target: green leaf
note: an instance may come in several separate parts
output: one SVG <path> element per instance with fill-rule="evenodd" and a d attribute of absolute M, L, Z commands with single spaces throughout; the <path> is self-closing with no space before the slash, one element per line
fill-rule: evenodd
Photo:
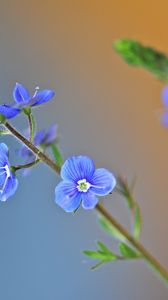
<path fill-rule="evenodd" d="M 119 246 L 120 253 L 124 256 L 122 257 L 134 259 L 140 257 L 140 254 L 135 251 L 127 245 L 125 243 L 121 243 Z"/>
<path fill-rule="evenodd" d="M 126 199 L 128 207 L 130 210 L 133 217 L 134 226 L 133 227 L 133 236 L 137 239 L 139 238 L 141 229 L 141 216 L 140 209 L 138 205 L 135 201 L 132 195 L 131 190 L 131 189 L 128 184 L 126 180 L 121 177 L 118 177 L 117 184 L 117 189 L 116 187 L 117 192 L 123 196 Z"/>
<path fill-rule="evenodd" d="M 117 188 L 116 190 L 123 196 L 124 196 L 127 202 L 128 207 L 131 209 L 133 209 L 135 204 L 135 202 L 132 196 L 127 180 L 122 178 L 120 175 L 117 180 Z"/>
<path fill-rule="evenodd" d="M 112 224 L 103 217 L 101 216 L 100 215 L 99 220 L 98 219 L 100 225 L 106 233 L 115 238 L 121 241 L 125 241 L 126 239 L 115 227 L 111 225 Z"/>
<path fill-rule="evenodd" d="M 133 234 L 136 239 L 139 239 L 140 234 L 141 230 L 141 216 L 140 209 L 138 205 L 139 204 L 136 204 L 135 211 L 134 227 L 134 229 Z"/>
<path fill-rule="evenodd" d="M 138 41 L 126 39 L 121 39 L 114 42 L 114 48 L 118 54 L 120 54 L 125 61 L 129 64 L 136 67 L 141 67 L 147 70 L 155 76 L 161 80 L 166 81 L 168 80 L 168 56 L 167 56 L 161 52 L 160 52 L 153 48 L 144 46 L 140 43 Z"/>
<path fill-rule="evenodd" d="M 97 244 L 100 250 L 105 253 L 112 254 L 112 253 L 107 247 L 107 246 L 102 243 L 103 242 L 97 241 Z"/>
<path fill-rule="evenodd" d="M 95 259 L 104 260 L 108 259 L 107 256 L 107 254 L 103 252 L 99 251 L 100 252 L 88 250 L 84 250 L 83 252 L 85 255 L 90 257 L 91 258 Z"/>
<path fill-rule="evenodd" d="M 0 129 L 0 135 L 10 135 L 11 134 L 8 130 L 4 129 Z"/>
<path fill-rule="evenodd" d="M 99 241 L 97 241 L 97 244 L 101 252 L 103 252 L 108 255 L 109 255 L 111 261 L 112 260 L 116 260 L 117 259 L 117 255 L 110 250 L 108 249 L 106 245 Z"/>
<path fill-rule="evenodd" d="M 106 263 L 110 262 L 108 261 L 101 261 L 91 267 L 91 270 L 94 270 Z"/>
<path fill-rule="evenodd" d="M 120 259 L 120 257 L 114 253 L 109 250 L 106 245 L 99 241 L 97 241 L 97 245 L 100 250 L 96 251 L 88 250 L 83 251 L 83 253 L 93 259 L 100 260 L 97 264 L 94 265 L 90 268 L 93 270 L 99 267 L 103 264 L 111 261 L 115 261 L 119 259 Z"/>
<path fill-rule="evenodd" d="M 84 254 L 94 259 L 96 259 L 108 261 L 112 261 L 117 260 L 117 256 L 113 253 L 107 248 L 106 247 L 106 246 L 99 242 L 99 247 L 102 249 L 97 251 L 87 250 L 83 251 Z"/>
<path fill-rule="evenodd" d="M 58 166 L 61 167 L 63 163 L 64 162 L 61 154 L 59 150 L 55 144 L 52 144 L 51 147 L 53 155 Z"/>

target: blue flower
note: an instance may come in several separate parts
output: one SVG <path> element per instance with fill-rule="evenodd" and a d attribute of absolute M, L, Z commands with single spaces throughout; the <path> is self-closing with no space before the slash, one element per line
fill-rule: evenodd
<path fill-rule="evenodd" d="M 24 86 L 19 83 L 16 83 L 16 84 L 13 91 L 13 97 L 15 101 L 14 103 L 6 105 L 7 104 L 1 105 L 0 106 L 0 113 L 8 119 L 12 118 L 19 114 L 22 110 L 39 105 L 43 104 L 49 101 L 54 97 L 55 93 L 54 91 L 50 90 L 45 90 L 39 91 L 39 88 L 36 88 L 33 96 L 30 96 L 29 92 Z"/>
<path fill-rule="evenodd" d="M 44 129 L 36 133 L 35 137 L 34 138 L 34 144 L 38 146 L 39 145 L 45 146 L 46 147 L 50 145 L 55 142 L 57 138 L 57 134 L 58 126 L 57 124 L 54 124 L 50 126 L 48 130 L 44 130 Z"/>
<path fill-rule="evenodd" d="M 50 126 L 48 130 L 44 130 L 39 131 L 36 133 L 34 138 L 33 143 L 36 146 L 40 146 L 43 148 L 45 148 L 56 142 L 57 136 L 58 136 L 57 131 L 58 127 L 57 124 L 54 124 Z M 25 146 L 22 146 L 17 152 L 17 154 L 25 159 L 26 163 L 30 163 L 34 161 L 36 157 L 35 156 L 31 150 Z M 24 169 L 23 172 L 24 175 L 28 175 L 28 174 L 30 171 L 30 169 Z M 29 132 L 27 132 L 26 135 L 27 137 L 29 134 Z"/>
<path fill-rule="evenodd" d="M 18 186 L 18 181 L 13 172 L 11 171 L 9 162 L 8 157 L 9 157 L 8 148 L 5 143 L 0 143 L 0 201 L 5 201 L 11 196 L 14 194 Z"/>
<path fill-rule="evenodd" d="M 98 198 L 95 196 L 104 196 L 110 193 L 114 188 L 116 184 L 116 180 L 112 173 L 107 170 L 103 168 L 95 169 L 94 163 L 89 157 L 85 156 L 73 156 L 66 160 L 61 169 L 61 176 L 63 180 L 56 186 L 55 193 L 55 202 L 62 208 L 67 212 L 72 212 L 76 210 L 80 206 L 81 202 L 84 209 L 91 209 L 95 207 L 98 202 Z"/>

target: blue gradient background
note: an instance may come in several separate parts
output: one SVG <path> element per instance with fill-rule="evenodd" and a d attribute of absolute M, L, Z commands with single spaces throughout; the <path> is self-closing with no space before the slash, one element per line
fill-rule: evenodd
<path fill-rule="evenodd" d="M 54 88 L 57 93 L 55 101 L 36 111 L 39 129 L 54 122 L 59 122 L 61 141 L 61 148 L 66 157 L 72 154 L 87 154 L 94 158 L 97 166 L 103 166 L 129 177 L 137 176 L 135 195 L 141 206 L 143 215 L 143 231 L 141 240 L 168 268 L 168 255 L 167 248 L 168 238 L 167 231 L 168 199 L 167 195 L 168 143 L 168 131 L 160 126 L 159 119 L 162 109 L 160 94 L 163 84 L 151 77 L 143 71 L 132 69 L 125 65 L 112 49 L 112 43 L 115 39 L 123 37 L 134 38 L 155 46 L 164 51 L 168 49 L 167 20 L 168 2 L 162 0 L 158 2 L 141 0 L 137 3 L 133 0 L 95 1 L 43 1 L 0 0 L 0 96 L 2 100 L 11 98 L 11 92 L 16 80 L 31 88 L 37 84 L 44 88 Z M 38 166 L 29 178 L 21 178 L 19 188 L 15 196 L 9 202 L 0 204 L 0 299 L 7 300 L 56 300 L 74 299 L 121 300 L 167 300 L 168 292 L 166 288 L 146 266 L 143 262 L 115 263 L 105 266 L 94 272 L 89 271 L 90 262 L 81 253 L 81 249 L 94 249 L 96 239 L 104 241 L 110 246 L 116 247 L 115 242 L 111 242 L 97 226 L 95 213 L 80 210 L 75 216 L 66 214 L 54 204 L 54 190 L 57 180 L 54 174 L 45 166 Z M 111 201 L 107 200 L 104 205 L 128 227 L 129 215 L 120 198 L 113 196 Z M 13 124 L 24 129 L 27 123 L 20 116 Z M 16 143 L 10 137 L 4 139 L 12 149 Z"/>

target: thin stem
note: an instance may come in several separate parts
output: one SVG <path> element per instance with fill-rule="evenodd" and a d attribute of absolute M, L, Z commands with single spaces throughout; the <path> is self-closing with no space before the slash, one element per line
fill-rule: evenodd
<path fill-rule="evenodd" d="M 126 238 L 134 248 L 138 250 L 139 252 L 156 273 L 164 280 L 167 285 L 168 285 L 168 273 L 166 269 L 149 253 L 139 241 L 135 240 L 123 226 L 114 219 L 111 215 L 102 205 L 98 204 L 97 204 L 96 208 L 98 212 L 114 226 L 122 235 L 126 237 Z"/>
<path fill-rule="evenodd" d="M 30 131 L 30 141 L 32 144 L 34 137 L 34 131 L 33 126 L 34 128 L 33 124 L 33 120 L 31 112 L 29 115 L 28 113 L 28 119 Z"/>
<path fill-rule="evenodd" d="M 28 140 L 23 136 L 12 126 L 6 121 L 4 124 L 4 125 L 12 134 L 13 135 L 20 141 L 24 144 L 41 160 L 52 169 L 57 173 L 59 174 L 60 170 L 60 167 L 55 164 L 55 162 L 54 162 L 46 155 L 36 147 Z"/>
<path fill-rule="evenodd" d="M 97 211 L 116 228 L 129 242 L 134 248 L 138 250 L 138 251 L 146 261 L 159 276 L 163 279 L 167 286 L 168 284 L 168 273 L 164 267 L 148 252 L 140 242 L 133 238 L 125 228 L 113 218 L 109 212 L 100 204 L 99 203 L 96 207 Z M 33 153 L 37 155 L 37 157 L 50 167 L 53 170 L 58 174 L 60 174 L 60 167 L 54 163 L 51 159 L 42 152 L 29 141 L 24 137 L 12 126 L 6 121 L 5 120 L 4 125 L 14 136 L 28 147 Z"/>
<path fill-rule="evenodd" d="M 11 167 L 14 172 L 19 170 L 22 169 L 29 168 L 34 166 L 38 164 L 41 160 L 39 159 L 37 159 L 32 162 L 26 164 L 14 166 Z"/>

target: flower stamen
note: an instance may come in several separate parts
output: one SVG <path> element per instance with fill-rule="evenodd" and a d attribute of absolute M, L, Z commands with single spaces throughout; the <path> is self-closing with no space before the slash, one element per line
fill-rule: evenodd
<path fill-rule="evenodd" d="M 77 187 L 78 191 L 83 192 L 84 192 L 84 193 L 88 191 L 88 190 L 91 186 L 91 184 L 90 183 L 85 180 L 87 179 L 84 179 L 80 180 L 76 183 L 78 184 Z"/>
<path fill-rule="evenodd" d="M 35 86 L 35 91 L 33 97 L 31 98 L 34 98 L 37 94 L 40 88 L 39 87 L 38 85 L 36 88 Z"/>

